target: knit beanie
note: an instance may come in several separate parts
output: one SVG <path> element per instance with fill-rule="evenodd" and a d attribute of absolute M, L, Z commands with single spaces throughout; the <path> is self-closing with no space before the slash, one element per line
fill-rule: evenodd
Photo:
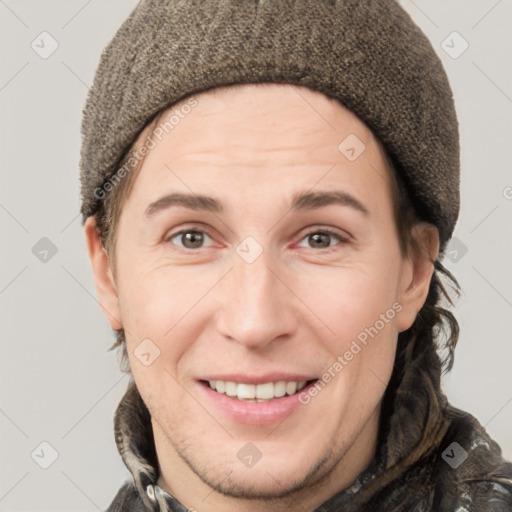
<path fill-rule="evenodd" d="M 104 197 L 104 186 L 116 173 L 124 155 L 144 128 L 158 113 L 187 97 L 205 90 L 228 84 L 273 82 L 305 86 L 335 99 L 352 111 L 368 126 L 383 145 L 420 218 L 433 224 L 440 230 L 441 254 L 453 232 L 459 210 L 459 140 L 457 119 L 451 89 L 441 62 L 429 41 L 396 0 L 141 0 L 104 50 L 83 112 L 80 172 L 83 220 L 96 213 Z"/>

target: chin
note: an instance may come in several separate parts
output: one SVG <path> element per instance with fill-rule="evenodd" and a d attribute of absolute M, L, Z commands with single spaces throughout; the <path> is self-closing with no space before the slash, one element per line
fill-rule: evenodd
<path fill-rule="evenodd" d="M 326 464 L 333 455 L 330 451 L 323 456 L 319 453 L 315 458 L 311 453 L 305 461 L 295 460 L 290 457 L 289 446 L 287 452 L 282 454 L 275 453 L 272 458 L 264 456 L 251 467 L 243 467 L 238 460 L 235 464 L 226 462 L 223 470 L 217 465 L 215 470 L 194 465 L 191 461 L 187 461 L 190 467 L 203 482 L 223 495 L 241 499 L 262 499 L 283 498 L 299 491 L 320 481 L 329 470 Z M 317 460 L 312 466 L 311 462 L 312 459 Z"/>
<path fill-rule="evenodd" d="M 279 475 L 275 476 L 270 472 L 266 472 L 262 469 L 257 473 L 252 473 L 253 470 L 244 475 L 231 473 L 221 481 L 217 478 L 211 480 L 207 478 L 200 476 L 205 483 L 218 492 L 224 495 L 240 499 L 251 499 L 255 500 L 262 499 L 282 498 L 294 493 L 308 485 L 306 481 L 306 472 L 300 477 L 293 479 L 294 475 L 287 474 L 284 479 Z"/>

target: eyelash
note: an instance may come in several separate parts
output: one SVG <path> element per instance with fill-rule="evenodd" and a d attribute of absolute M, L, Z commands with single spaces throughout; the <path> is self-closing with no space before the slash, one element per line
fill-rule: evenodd
<path fill-rule="evenodd" d="M 337 245 L 350 243 L 350 239 L 328 228 L 315 228 L 304 234 L 300 241 L 301 241 L 314 234 L 326 234 L 339 240 L 339 244 L 334 245 L 326 248 L 320 248 L 317 252 L 323 251 L 326 252 L 332 252 Z M 171 239 L 183 234 L 191 232 L 197 232 L 205 234 L 209 237 L 212 238 L 206 231 L 198 226 L 189 226 L 169 235 L 164 241 L 173 245 Z M 190 249 L 177 246 L 177 249 L 184 252 L 192 252 L 205 248 L 203 247 L 196 249 Z"/>

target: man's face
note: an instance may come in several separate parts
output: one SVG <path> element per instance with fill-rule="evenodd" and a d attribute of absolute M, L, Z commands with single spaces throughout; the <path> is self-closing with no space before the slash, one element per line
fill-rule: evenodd
<path fill-rule="evenodd" d="M 148 154 L 122 211 L 118 228 L 116 289 L 132 372 L 140 394 L 151 412 L 158 456 L 175 454 L 207 484 L 232 496 L 278 496 L 324 477 L 344 461 L 356 465 L 370 460 L 374 452 L 380 402 L 392 371 L 398 332 L 409 327 L 419 306 L 408 304 L 407 288 L 412 278 L 411 264 L 401 256 L 394 220 L 389 178 L 377 141 L 360 119 L 334 101 L 308 88 L 269 84 L 197 95 L 198 105 Z M 208 196 L 216 200 L 217 208 L 203 209 L 197 196 Z M 301 194 L 318 195 L 316 200 L 292 202 Z M 338 194 L 339 202 L 322 199 L 322 194 Z M 264 401 L 241 401 L 256 392 Z M 182 194 L 188 199 L 172 200 L 172 194 Z"/>

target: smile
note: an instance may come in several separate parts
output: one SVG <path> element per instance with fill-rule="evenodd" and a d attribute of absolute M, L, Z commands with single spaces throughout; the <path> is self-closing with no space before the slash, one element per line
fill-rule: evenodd
<path fill-rule="evenodd" d="M 267 425 L 279 423 L 285 420 L 294 421 L 294 411 L 304 410 L 299 399 L 299 393 L 304 393 L 319 380 L 305 375 L 271 375 L 255 377 L 240 375 L 219 376 L 212 375 L 197 381 L 198 387 L 206 401 L 225 416 L 238 424 Z"/>
<path fill-rule="evenodd" d="M 229 397 L 248 402 L 265 402 L 288 395 L 293 395 L 299 392 L 308 384 L 315 381 L 281 381 L 258 384 L 238 383 L 230 381 L 211 380 L 204 383 L 218 393 L 227 395 Z"/>

